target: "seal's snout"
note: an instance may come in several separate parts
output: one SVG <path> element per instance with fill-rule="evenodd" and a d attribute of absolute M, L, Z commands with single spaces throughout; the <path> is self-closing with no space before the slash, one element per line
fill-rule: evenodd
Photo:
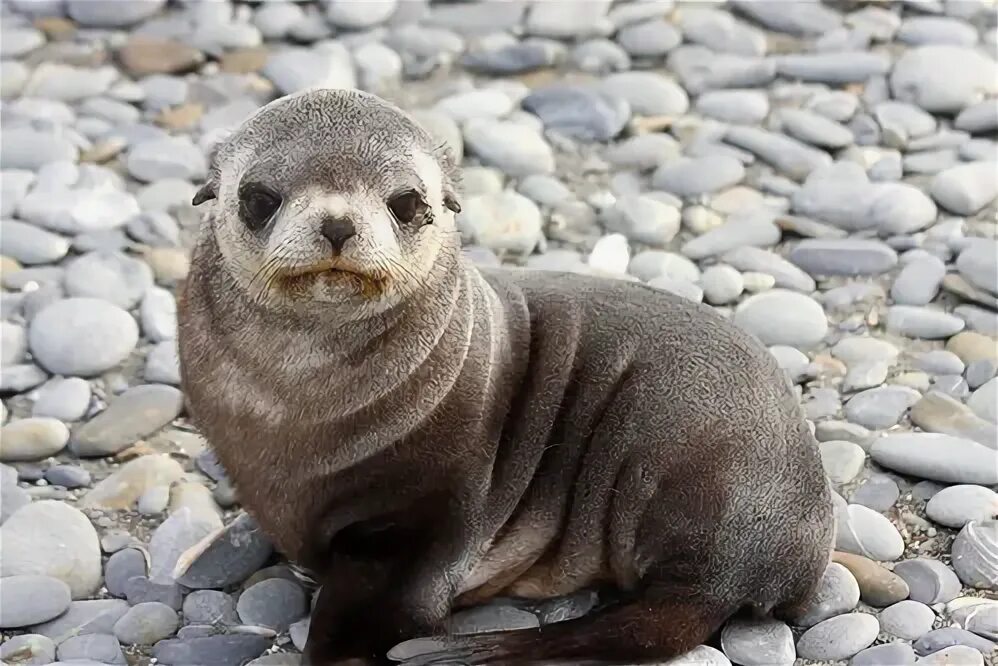
<path fill-rule="evenodd" d="M 356 228 L 351 219 L 347 217 L 327 217 L 322 222 L 320 228 L 320 233 L 330 244 L 334 254 L 340 254 L 344 245 L 349 239 L 357 235 Z"/>

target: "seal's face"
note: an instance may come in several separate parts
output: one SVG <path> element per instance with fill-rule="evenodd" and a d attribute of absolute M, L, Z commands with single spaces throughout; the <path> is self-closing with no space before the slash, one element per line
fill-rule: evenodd
<path fill-rule="evenodd" d="M 455 194 L 455 169 L 448 155 L 419 125 L 399 109 L 370 94 L 344 90 L 312 90 L 282 98 L 263 107 L 223 142 L 215 155 L 208 181 L 195 198 L 194 204 L 217 198 L 210 223 L 228 270 L 242 288 L 257 301 L 274 306 L 308 307 L 317 304 L 343 304 L 361 316 L 375 314 L 391 307 L 430 281 L 434 273 L 452 263 L 460 244 L 453 217 L 459 209 Z"/>

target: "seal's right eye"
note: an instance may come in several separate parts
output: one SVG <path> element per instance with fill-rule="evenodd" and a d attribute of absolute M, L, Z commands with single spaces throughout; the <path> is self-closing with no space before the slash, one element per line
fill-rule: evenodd
<path fill-rule="evenodd" d="M 252 184 L 240 188 L 239 212 L 240 218 L 247 228 L 253 231 L 257 231 L 265 227 L 281 204 L 281 198 L 274 192 L 260 185 Z"/>

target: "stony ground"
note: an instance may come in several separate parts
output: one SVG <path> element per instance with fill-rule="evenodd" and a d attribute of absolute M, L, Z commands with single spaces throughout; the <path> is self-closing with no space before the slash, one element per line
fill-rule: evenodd
<path fill-rule="evenodd" d="M 804 627 L 732 620 L 716 640 L 675 663 L 762 666 L 812 661 L 872 665 L 991 663 L 998 634 L 998 442 L 996 436 L 998 302 L 996 6 L 987 0 L 928 0 L 888 3 L 604 1 L 526 2 L 325 1 L 321 3 L 133 0 L 4 0 L 0 40 L 2 103 L 0 246 L 2 265 L 2 368 L 0 654 L 5 664 L 152 664 L 216 666 L 296 664 L 306 631 L 310 595 L 239 507 L 237 493 L 183 413 L 176 356 L 174 287 L 187 271 L 185 253 L 200 216 L 189 204 L 213 144 L 263 102 L 310 85 L 361 87 L 400 102 L 464 157 L 465 191 L 461 226 L 472 258 L 638 279 L 716 308 L 765 342 L 797 385 L 837 495 L 839 547 Z M 584 594 L 532 608 L 509 602 L 464 613 L 453 621 L 458 631 L 536 626 L 586 612 L 594 599 Z"/>

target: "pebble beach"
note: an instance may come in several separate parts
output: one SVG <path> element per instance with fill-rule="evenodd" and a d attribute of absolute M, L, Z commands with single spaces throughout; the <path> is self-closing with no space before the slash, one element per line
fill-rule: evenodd
<path fill-rule="evenodd" d="M 772 619 L 731 619 L 713 640 L 667 666 L 994 666 L 998 661 L 998 10 L 995 0 L 716 0 L 1 0 L 0 24 L 0 662 L 12 666 L 299 666 L 314 589 L 281 557 L 240 504 L 237 489 L 185 412 L 176 344 L 176 294 L 204 213 L 190 202 L 206 175 L 213 147 L 255 110 L 275 98 L 312 87 L 357 88 L 383 96 L 408 111 L 459 158 L 463 167 L 462 211 L 457 220 L 468 259 L 480 265 L 506 264 L 640 281 L 714 308 L 767 346 L 794 385 L 819 445 L 837 514 L 836 550 L 800 627 Z M 506 598 L 453 615 L 450 630 L 463 633 L 538 627 L 584 615 L 598 603 L 594 592 L 538 603 Z M 388 654 L 402 666 L 432 639 L 416 637 Z"/>

